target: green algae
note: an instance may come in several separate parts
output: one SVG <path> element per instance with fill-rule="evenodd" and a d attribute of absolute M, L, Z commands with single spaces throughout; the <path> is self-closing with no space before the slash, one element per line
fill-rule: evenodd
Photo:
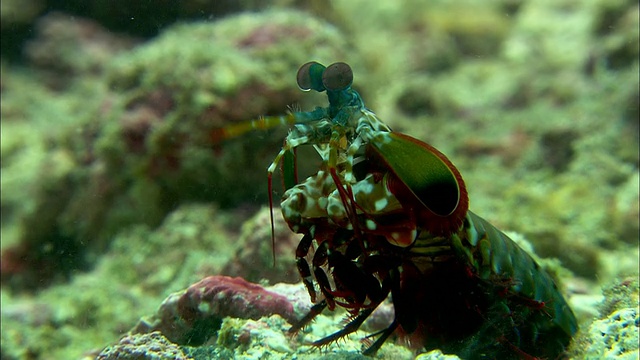
<path fill-rule="evenodd" d="M 344 315 L 340 313 L 329 316 L 321 315 L 308 332 L 304 336 L 290 337 L 285 333 L 289 325 L 280 316 L 273 316 L 259 320 L 225 319 L 213 345 L 204 348 L 215 349 L 223 353 L 233 352 L 234 358 L 253 359 L 288 359 L 292 358 L 303 359 L 366 359 L 367 357 L 359 353 L 361 343 L 359 339 L 365 334 L 360 331 L 353 336 L 346 338 L 339 344 L 331 344 L 319 349 L 306 345 L 305 336 L 314 337 L 325 332 L 329 334 Z M 411 351 L 402 346 L 389 343 L 384 345 L 377 355 L 378 359 L 409 359 L 413 358 Z"/>
<path fill-rule="evenodd" d="M 70 94 L 65 93 L 61 94 L 45 87 L 24 70 L 10 71 L 3 66 L 3 86 L 7 88 L 3 93 L 2 102 L 2 133 L 1 144 L 3 173 L 2 180 L 2 188 L 14 190 L 3 192 L 2 207 L 10 211 L 2 215 L 22 217 L 31 212 L 37 211 L 38 192 L 39 188 L 52 189 L 76 169 L 78 159 L 72 150 L 60 145 L 66 142 L 77 143 L 69 136 L 72 132 L 77 136 L 78 127 L 91 121 L 99 106 L 99 101 L 78 98 L 77 93 L 84 93 L 91 99 L 99 99 L 104 93 L 104 88 L 98 87 L 91 88 L 85 84 L 77 84 Z"/>
<path fill-rule="evenodd" d="M 299 13 L 278 11 L 261 14 L 247 14 L 215 23 L 197 23 L 176 25 L 151 42 L 116 59 L 107 75 L 110 86 L 124 96 L 126 111 L 113 115 L 113 121 L 104 130 L 104 137 L 98 140 L 97 148 L 112 176 L 128 187 L 157 186 L 157 196 L 139 201 L 161 210 L 159 215 L 166 213 L 176 201 L 215 201 L 228 206 L 256 196 L 264 197 L 263 192 L 255 192 L 254 179 L 263 174 L 257 162 L 268 159 L 260 148 L 264 141 L 255 141 L 252 146 L 235 144 L 213 155 L 207 133 L 214 127 L 280 110 L 297 98 L 287 77 L 305 56 L 338 57 L 344 52 L 342 39 L 334 29 Z M 158 217 L 143 219 L 132 218 L 132 222 L 157 223 Z M 295 43 L 299 51 L 289 51 Z M 125 199 L 135 198 L 135 194 L 125 195 Z M 186 38 L 190 46 L 183 46 Z M 117 169 L 129 169 L 123 173 Z"/>
<path fill-rule="evenodd" d="M 224 122 L 252 118 L 276 109 L 280 111 L 295 98 L 291 79 L 282 75 L 294 72 L 301 59 L 311 56 L 335 58 L 344 53 L 344 41 L 333 27 L 297 12 L 275 11 L 263 14 L 248 14 L 213 23 L 205 22 L 177 25 L 152 42 L 111 58 L 96 57 L 107 73 L 89 74 L 65 86 L 65 92 L 58 96 L 45 88 L 24 89 L 19 79 L 6 82 L 8 94 L 3 110 L 7 117 L 25 124 L 5 127 L 7 138 L 16 139 L 34 126 L 43 126 L 23 142 L 7 141 L 3 148 L 3 163 L 13 176 L 7 176 L 3 184 L 18 190 L 27 186 L 28 200 L 34 203 L 25 205 L 21 199 L 7 197 L 2 206 L 19 208 L 15 219 L 20 227 L 11 243 L 23 246 L 19 255 L 42 267 L 56 266 L 56 252 L 72 253 L 75 263 L 66 268 L 61 277 L 68 277 L 73 269 L 87 269 L 86 259 L 97 256 L 108 247 L 113 235 L 133 223 L 158 227 L 165 215 L 182 203 L 212 201 L 227 207 L 255 198 L 266 199 L 266 193 L 254 187 L 255 179 L 264 175 L 263 165 L 269 157 L 260 147 L 269 144 L 275 149 L 280 140 L 237 143 L 226 149 L 215 151 L 207 133 Z M 55 250 L 51 256 L 41 250 L 39 242 L 50 242 Z M 39 274 L 29 274 L 27 279 L 14 281 L 15 286 L 28 285 Z M 87 73 L 84 65 L 71 62 L 71 67 L 80 74 Z M 19 95 L 26 93 L 47 100 L 35 102 Z M 68 51 L 81 59 L 83 52 L 74 47 Z M 19 167 L 26 163 L 30 164 L 29 172 L 21 173 Z M 293 43 L 297 44 L 299 51 L 289 51 Z M 53 16 L 46 21 L 59 21 L 60 17 Z M 64 57 L 56 51 L 54 59 Z"/>
<path fill-rule="evenodd" d="M 242 226 L 237 242 L 243 245 L 238 246 L 233 258 L 223 270 L 225 274 L 241 277 L 252 282 L 266 282 L 271 284 L 280 282 L 295 283 L 300 279 L 295 263 L 295 257 L 291 256 L 292 252 L 300 241 L 301 236 L 292 232 L 279 214 L 280 208 L 273 209 L 275 215 L 274 226 L 276 242 L 274 250 L 272 246 L 271 231 L 271 220 L 268 208 L 263 207 L 251 218 L 246 220 Z"/>
<path fill-rule="evenodd" d="M 629 277 L 627 278 L 617 280 L 613 285 L 606 287 L 603 291 L 605 298 L 599 308 L 601 318 L 611 315 L 615 311 L 627 308 L 631 308 L 638 306 L 639 296 L 638 290 L 639 282 L 638 278 Z"/>
<path fill-rule="evenodd" d="M 171 214 L 160 228 L 153 231 L 142 225 L 123 232 L 114 240 L 110 252 L 102 258 L 92 272 L 75 276 L 72 282 L 42 291 L 34 300 L 3 291 L 2 334 L 3 349 L 16 358 L 23 358 L 29 352 L 60 359 L 79 358 L 83 353 L 100 348 L 112 342 L 132 327 L 137 319 L 143 315 L 152 313 L 168 292 L 181 289 L 209 274 L 219 272 L 233 250 L 222 227 L 225 222 L 224 217 L 216 215 L 216 210 L 206 204 L 182 207 Z M 36 328 L 37 336 L 29 335 Z"/>

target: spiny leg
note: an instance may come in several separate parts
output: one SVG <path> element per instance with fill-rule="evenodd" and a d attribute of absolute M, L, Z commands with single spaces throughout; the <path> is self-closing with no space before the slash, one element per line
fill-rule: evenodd
<path fill-rule="evenodd" d="M 380 335 L 373 344 L 370 345 L 367 349 L 363 351 L 363 355 L 370 356 L 374 355 L 380 348 L 391 334 L 396 330 L 399 324 L 395 319 L 388 327 L 380 331 L 374 333 L 367 336 L 367 338 L 376 337 L 374 336 Z"/>
<path fill-rule="evenodd" d="M 350 334 L 358 330 L 362 324 L 371 314 L 374 310 L 373 308 L 369 308 L 362 311 L 342 329 L 328 336 L 316 341 L 312 343 L 315 346 L 319 346 L 326 345 L 341 338 Z"/>
<path fill-rule="evenodd" d="M 327 304 L 326 300 L 322 300 L 322 301 L 312 306 L 307 314 L 295 324 L 287 331 L 289 334 L 293 335 L 297 333 L 306 326 L 310 323 L 326 308 Z"/>

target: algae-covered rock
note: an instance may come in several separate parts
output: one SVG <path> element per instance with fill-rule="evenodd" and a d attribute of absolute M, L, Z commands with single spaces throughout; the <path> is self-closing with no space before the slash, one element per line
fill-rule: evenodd
<path fill-rule="evenodd" d="M 117 345 L 110 346 L 102 351 L 96 358 L 96 360 L 188 360 L 192 358 L 186 356 L 178 346 L 170 342 L 158 332 L 154 332 L 149 334 L 141 334 L 127 335 L 121 339 Z"/>
<path fill-rule="evenodd" d="M 291 341 L 282 330 L 287 327 L 282 318 L 273 316 L 259 321 L 253 320 L 243 321 L 231 318 L 225 319 L 222 325 L 216 342 L 218 346 L 233 349 L 239 354 L 243 352 L 260 357 L 259 349 L 263 348 L 278 353 L 285 354 L 289 354 L 293 353 L 290 343 Z"/>
<path fill-rule="evenodd" d="M 75 117 L 72 111 L 64 113 L 72 124 L 57 131 L 48 146 L 57 157 L 36 162 L 31 173 L 41 181 L 32 180 L 33 205 L 21 217 L 22 227 L 14 248 L 3 253 L 3 262 L 14 265 L 3 268 L 3 280 L 19 287 L 32 289 L 50 283 L 55 277 L 43 282 L 35 281 L 44 275 L 35 269 L 49 269 L 66 277 L 75 269 L 88 267 L 85 258 L 96 256 L 106 248 L 116 232 L 131 224 L 159 225 L 166 214 L 184 202 L 216 202 L 226 207 L 255 199 L 266 199 L 266 188 L 255 186 L 265 179 L 265 168 L 281 146 L 281 136 L 265 139 L 263 134 L 227 145 L 213 144 L 208 135 L 213 128 L 271 113 L 285 113 L 287 105 L 296 101 L 301 93 L 294 87 L 297 66 L 310 58 L 340 59 L 346 51 L 345 41 L 335 28 L 308 15 L 291 11 L 273 11 L 258 14 L 246 14 L 218 21 L 176 25 L 145 45 L 120 55 L 110 63 L 106 79 L 93 81 L 98 84 L 84 110 Z M 51 63 L 60 53 L 43 54 L 34 41 L 31 48 L 37 63 L 62 66 L 68 71 L 90 72 L 74 62 L 78 56 Z M 82 99 L 84 88 L 73 83 L 66 97 Z M 52 46 L 67 38 L 52 35 L 41 40 Z M 105 60 L 99 53 L 91 52 L 101 67 Z M 89 50 L 86 46 L 70 50 L 72 54 Z M 61 23 L 53 15 L 48 21 Z"/>
<path fill-rule="evenodd" d="M 597 359 L 635 359 L 638 355 L 639 343 L 640 309 L 638 305 L 639 288 L 637 275 L 616 281 L 616 283 L 605 288 L 603 292 L 605 297 L 599 306 L 600 312 L 600 317 L 587 326 L 583 327 L 577 335 L 569 351 L 572 358 Z"/>
<path fill-rule="evenodd" d="M 595 25 L 595 29 L 599 34 L 603 35 L 603 42 L 597 44 L 595 51 L 598 56 L 605 60 L 608 66 L 613 69 L 620 69 L 626 67 L 631 66 L 638 61 L 640 31 L 637 26 L 639 15 L 639 5 L 632 1 L 598 1 L 597 6 L 600 14 Z"/>
<path fill-rule="evenodd" d="M 226 232 L 224 225 L 228 224 L 227 216 L 211 205 L 183 205 L 169 215 L 160 227 L 153 229 L 143 225 L 135 226 L 123 231 L 116 236 L 107 254 L 96 260 L 92 271 L 75 275 L 68 283 L 60 284 L 39 291 L 36 296 L 24 296 L 3 287 L 1 317 L 3 354 L 14 358 L 23 359 L 28 353 L 37 358 L 68 359 L 79 358 L 81 354 L 102 348 L 107 344 L 114 342 L 131 328 L 141 316 L 153 313 L 168 293 L 182 289 L 207 275 L 220 272 L 233 255 L 232 237 Z"/>
<path fill-rule="evenodd" d="M 220 273 L 226 267 L 238 245 L 232 233 L 224 228 L 228 223 L 228 217 L 214 206 L 202 204 L 181 205 L 169 214 L 160 226 L 154 229 L 142 225 L 129 228 L 119 233 L 113 240 L 108 256 L 108 261 L 104 264 L 119 280 L 123 284 L 129 284 L 150 293 L 162 295 L 169 289 L 176 291 L 210 274 Z"/>
<path fill-rule="evenodd" d="M 78 144 L 83 144 L 91 137 L 94 117 L 99 111 L 100 98 L 105 95 L 104 87 L 77 82 L 68 93 L 60 94 L 36 82 L 33 77 L 21 72 L 12 72 L 3 78 L 2 101 L 2 195 L 3 220 L 9 220 L 3 224 L 2 249 L 2 281 L 23 289 L 33 289 L 63 279 L 68 279 L 74 269 L 86 269 L 89 264 L 84 256 L 86 248 L 83 243 L 97 244 L 97 242 L 76 238 L 61 225 L 61 218 L 87 172 L 81 165 L 84 157 L 90 150 L 84 147 L 82 151 L 76 152 Z M 74 91 L 83 92 L 87 98 L 79 98 Z"/>
<path fill-rule="evenodd" d="M 609 316 L 616 311 L 633 307 L 639 305 L 639 281 L 637 277 L 629 277 L 616 281 L 613 285 L 606 287 L 603 291 L 605 298 L 603 302 L 599 306 L 600 314 L 601 318 Z"/>
<path fill-rule="evenodd" d="M 427 353 L 420 354 L 414 359 L 417 360 L 457 360 L 461 359 L 459 357 L 455 355 L 451 355 L 443 354 L 442 351 L 438 350 L 434 350 Z"/>
<path fill-rule="evenodd" d="M 296 68 L 308 58 L 340 57 L 345 50 L 342 38 L 334 28 L 305 15 L 288 11 L 234 16 L 216 23 L 196 23 L 175 26 L 150 43 L 116 59 L 110 71 L 109 84 L 124 97 L 123 110 L 111 113 L 102 137 L 97 140 L 99 157 L 119 193 L 110 194 L 113 202 L 126 201 L 134 206 L 158 209 L 155 216 L 140 219 L 135 217 L 135 210 L 124 217 L 132 216 L 131 221 L 155 222 L 177 202 L 194 200 L 201 201 L 216 201 L 226 206 L 239 203 L 248 198 L 266 199 L 266 192 L 255 186 L 257 179 L 264 179 L 264 168 L 279 147 L 280 140 L 255 138 L 218 147 L 215 152 L 208 134 L 217 127 L 271 113 L 283 113 L 287 106 L 300 97 L 293 85 Z M 156 189 L 140 193 L 132 191 L 139 189 Z"/>
<path fill-rule="evenodd" d="M 123 35 L 111 33 L 97 23 L 88 19 L 78 18 L 72 18 L 62 13 L 52 12 L 38 19 L 35 25 L 36 36 L 25 44 L 25 56 L 34 68 L 38 69 L 46 84 L 56 89 L 60 89 L 71 84 L 75 80 L 80 79 L 86 81 L 93 77 L 101 75 L 106 66 L 118 53 L 128 50 L 137 42 Z"/>
<path fill-rule="evenodd" d="M 588 328 L 588 333 L 590 344 L 583 355 L 585 359 L 636 359 L 638 355 L 639 329 L 640 318 L 638 307 L 618 310 L 611 314 L 605 319 L 596 321 Z"/>
<path fill-rule="evenodd" d="M 245 222 L 238 240 L 239 245 L 234 257 L 224 268 L 223 273 L 233 276 L 240 276 L 250 281 L 258 282 L 266 280 L 272 284 L 283 282 L 294 283 L 299 281 L 300 277 L 295 264 L 295 250 L 300 240 L 301 235 L 293 233 L 288 227 L 280 214 L 280 208 L 273 209 L 274 215 L 275 241 L 272 245 L 271 232 L 271 220 L 268 208 L 263 208 L 251 218 Z"/>

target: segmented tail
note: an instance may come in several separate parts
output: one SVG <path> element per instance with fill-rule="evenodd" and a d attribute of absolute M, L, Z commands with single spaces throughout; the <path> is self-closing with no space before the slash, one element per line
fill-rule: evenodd
<path fill-rule="evenodd" d="M 458 241 L 453 244 L 454 250 L 468 259 L 469 263 L 475 266 L 479 277 L 496 282 L 500 279 L 512 280 L 507 289 L 506 296 L 511 298 L 514 303 L 524 303 L 527 307 L 542 313 L 551 318 L 549 322 L 539 325 L 549 332 L 554 326 L 562 329 L 567 342 L 577 331 L 577 322 L 574 314 L 549 274 L 540 267 L 530 255 L 505 234 L 482 218 L 469 211 Z"/>

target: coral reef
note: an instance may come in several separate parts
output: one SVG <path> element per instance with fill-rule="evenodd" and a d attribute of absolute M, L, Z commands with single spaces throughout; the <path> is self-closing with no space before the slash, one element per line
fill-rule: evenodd
<path fill-rule="evenodd" d="M 317 321 L 304 333 L 292 338 L 285 333 L 289 324 L 279 316 L 266 317 L 258 320 L 247 320 L 231 318 L 226 318 L 222 324 L 214 344 L 200 347 L 201 351 L 207 350 L 211 353 L 233 354 L 236 358 L 267 359 L 288 359 L 295 358 L 303 360 L 310 359 L 367 359 L 367 357 L 359 353 L 362 343 L 362 338 L 365 334 L 360 332 L 350 338 L 346 338 L 338 344 L 329 344 L 321 350 L 315 349 L 308 344 L 307 335 L 311 337 L 323 333 L 327 334 L 335 329 L 336 324 L 340 322 L 341 315 L 337 316 L 320 316 Z M 382 359 L 413 359 L 412 351 L 403 346 L 390 343 L 384 345 L 376 357 Z"/>
<path fill-rule="evenodd" d="M 285 128 L 250 134 L 212 145 L 209 129 L 264 115 L 285 113 L 288 106 L 310 109 L 327 99 L 298 92 L 294 74 L 301 63 L 346 61 L 356 69 L 356 86 L 367 104 L 394 129 L 428 142 L 446 154 L 460 170 L 469 188 L 472 209 L 503 230 L 514 230 L 526 237 L 540 257 L 560 259 L 543 261 L 559 277 L 582 329 L 569 355 L 576 359 L 612 355 L 633 357 L 637 340 L 639 194 L 638 3 L 630 0 L 498 1 L 493 2 L 408 0 L 394 2 L 342 1 L 318 4 L 291 0 L 223 2 L 192 1 L 146 4 L 63 2 L 2 0 L 2 49 L 0 65 L 2 198 L 1 325 L 2 359 L 94 358 L 106 344 L 113 343 L 145 314 L 152 314 L 166 296 L 212 274 L 239 276 L 251 282 L 299 281 L 293 251 L 298 241 L 276 214 L 276 268 L 272 264 L 265 170 L 282 144 Z M 362 331 L 319 352 L 306 343 L 340 329 L 346 313 L 323 315 L 291 341 L 282 338 L 289 324 L 279 315 L 254 320 L 225 317 L 217 334 L 200 347 L 181 347 L 182 356 L 197 359 L 269 358 L 274 359 L 360 359 Z M 311 305 L 305 289 L 299 284 L 280 284 L 266 289 L 287 297 L 298 317 Z M 380 359 L 413 359 L 416 351 L 390 341 L 379 352 Z M 313 149 L 299 149 L 300 180 L 319 166 Z M 158 339 L 166 349 L 176 349 L 155 335 L 128 335 L 132 354 Z M 363 328 L 370 332 L 389 323 L 388 307 Z M 419 357 L 447 357 L 434 350 Z M 253 13 L 233 14 L 243 9 L 254 9 Z"/>
<path fill-rule="evenodd" d="M 222 320 L 227 317 L 257 320 L 262 317 L 277 314 L 291 322 L 295 321 L 293 307 L 285 297 L 265 290 L 262 286 L 248 282 L 241 278 L 235 278 L 224 276 L 210 276 L 192 285 L 184 291 L 172 294 L 163 302 L 156 315 L 149 319 L 142 320 L 131 332 L 136 333 L 147 333 L 155 331 L 159 331 L 171 341 L 178 344 L 197 346 L 204 343 L 219 330 Z"/>

